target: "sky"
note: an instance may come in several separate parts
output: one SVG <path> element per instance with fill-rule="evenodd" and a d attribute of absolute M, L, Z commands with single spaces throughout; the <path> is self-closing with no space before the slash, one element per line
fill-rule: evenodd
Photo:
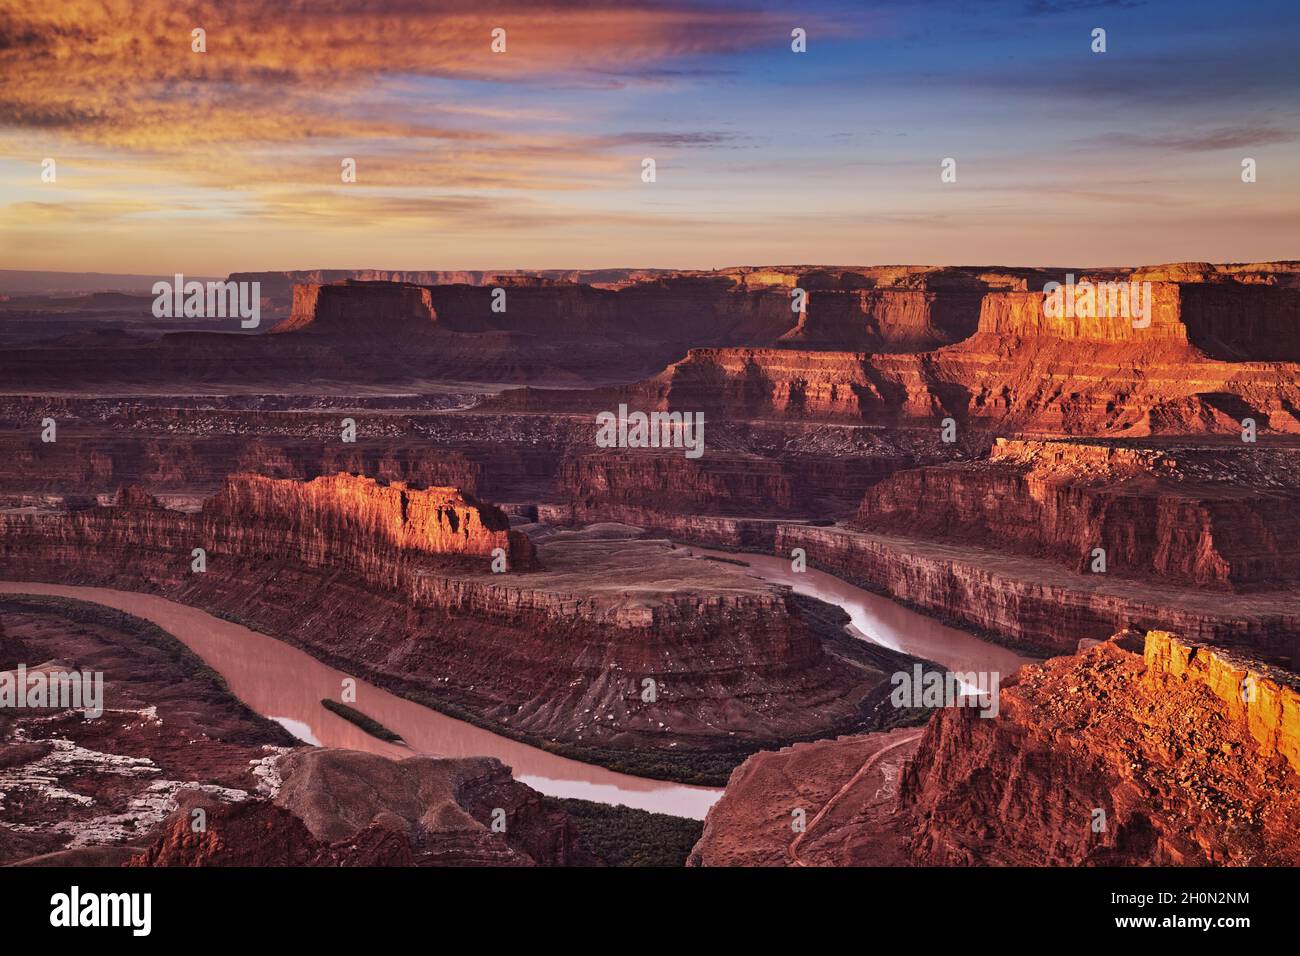
<path fill-rule="evenodd" d="M 184 4 L 155 0 L 6 0 L 0 10 L 0 268 L 209 275 L 247 270 L 325 268 L 433 269 L 710 268 L 750 264 L 971 264 L 1086 266 L 1300 258 L 1300 6 L 1295 0 L 1010 0 L 781 3 L 709 0 L 644 3 L 460 0 L 225 0 Z M 806 33 L 806 53 L 791 49 L 796 27 Z M 1256 182 L 1241 181 L 1247 158 L 1255 160 Z M 941 178 L 943 160 L 955 160 L 955 182 Z M 505 30 L 505 52 L 491 49 L 496 28 Z M 194 52 L 194 28 L 204 29 L 205 52 Z M 355 161 L 355 182 L 342 182 L 347 159 Z M 643 181 L 644 160 L 654 159 L 654 182 Z M 1097 28 L 1105 31 L 1105 52 L 1093 52 Z"/>

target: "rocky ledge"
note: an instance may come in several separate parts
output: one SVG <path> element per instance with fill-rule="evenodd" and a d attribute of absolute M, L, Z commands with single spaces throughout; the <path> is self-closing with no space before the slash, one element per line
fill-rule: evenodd
<path fill-rule="evenodd" d="M 1250 658 L 1158 631 L 1124 632 L 1074 655 L 1026 666 L 1001 684 L 998 715 L 984 718 L 972 707 L 941 707 L 923 731 L 903 730 L 821 741 L 754 755 L 734 772 L 723 797 L 714 807 L 690 861 L 697 865 L 1263 865 L 1295 866 L 1300 859 L 1295 835 L 1300 829 L 1300 698 L 1295 676 Z"/>

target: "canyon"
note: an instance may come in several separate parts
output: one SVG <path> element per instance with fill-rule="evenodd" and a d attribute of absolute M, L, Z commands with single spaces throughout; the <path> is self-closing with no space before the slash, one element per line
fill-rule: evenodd
<path fill-rule="evenodd" d="M 1051 312 L 1043 288 L 1070 269 L 897 266 L 451 273 L 353 270 L 236 274 L 261 284 L 269 322 L 250 332 L 185 330 L 25 340 L 0 348 L 0 576 L 7 588 L 69 586 L 161 597 L 265 634 L 374 689 L 529 750 L 630 777 L 720 789 L 688 861 L 697 865 L 1292 865 L 1297 824 L 1295 679 L 1300 619 L 1300 263 L 1073 269 L 1075 281 L 1150 283 L 1150 316 Z M 212 765 L 171 771 L 208 795 L 156 801 L 141 841 L 115 836 L 111 861 L 136 865 L 303 864 L 599 865 L 579 832 L 590 815 L 513 757 L 385 750 L 355 737 L 316 749 L 243 710 L 239 744 Z M 595 415 L 619 408 L 705 415 L 706 452 L 596 446 Z M 960 707 L 900 707 L 891 701 L 891 674 L 924 669 L 1001 673 L 998 716 Z M 71 851 L 42 821 L 0 812 L 8 860 Z M 0 606 L 5 633 L 82 646 L 66 618 Z M 3 737 L 15 768 L 45 762 L 20 726 Z M 269 745 L 286 783 L 274 794 L 247 776 Z M 419 734 L 406 711 L 359 702 L 359 714 Z M 122 728 L 108 753 L 144 757 L 157 747 Z M 215 838 L 186 831 L 184 812 L 207 807 Z M 511 815 L 504 842 L 483 824 L 495 806 Z M 277 833 L 264 852 L 246 848 L 251 832 Z M 1258 697 L 1243 704 L 1235 690 L 1247 676 Z M 141 685 L 135 713 L 161 692 Z M 355 782 L 384 779 L 378 800 Z"/>

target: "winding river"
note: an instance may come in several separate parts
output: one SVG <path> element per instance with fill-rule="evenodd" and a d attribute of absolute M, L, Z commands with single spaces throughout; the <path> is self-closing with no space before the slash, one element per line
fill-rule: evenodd
<path fill-rule="evenodd" d="M 196 609 L 153 595 L 104 588 L 0 581 L 0 593 L 31 593 L 77 599 L 124 611 L 154 623 L 179 639 L 225 679 L 232 693 L 253 710 L 282 724 L 299 739 L 314 745 L 357 749 L 399 758 L 417 753 L 451 757 L 491 755 L 511 766 L 517 779 L 548 795 L 577 798 L 700 819 L 721 795 L 721 789 L 683 785 L 625 775 L 549 753 L 444 715 L 362 681 L 357 681 L 356 707 L 402 737 L 407 746 L 378 740 L 320 705 L 322 699 L 337 698 L 345 674 L 280 641 Z M 954 669 L 1014 671 L 1024 659 L 1007 650 L 940 623 L 818 571 L 794 574 L 785 559 L 760 555 L 732 555 L 692 547 L 694 553 L 746 561 L 749 574 L 844 607 L 852 619 L 850 630 L 861 638 L 926 658 Z"/>

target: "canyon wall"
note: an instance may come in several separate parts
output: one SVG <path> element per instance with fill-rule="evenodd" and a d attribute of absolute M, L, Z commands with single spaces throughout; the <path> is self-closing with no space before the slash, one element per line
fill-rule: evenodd
<path fill-rule="evenodd" d="M 945 291 L 898 289 L 864 290 L 850 291 L 808 291 L 804 312 L 798 314 L 796 326 L 781 337 L 780 343 L 799 348 L 834 349 L 877 348 L 889 351 L 919 351 L 962 340 L 975 332 L 983 291 L 978 289 Z"/>
<path fill-rule="evenodd" d="M 1081 639 L 1100 640 L 1124 627 L 1172 628 L 1194 640 L 1251 647 L 1257 655 L 1291 659 L 1300 655 L 1300 605 L 1293 589 L 1238 596 L 1112 579 L 1103 574 L 1076 574 L 1044 561 L 986 549 L 976 549 L 922 539 L 793 524 L 777 524 L 775 553 L 788 556 L 794 547 L 804 548 L 810 565 L 835 573 L 956 625 L 987 634 L 991 639 L 1047 653 L 1070 653 Z"/>
<path fill-rule="evenodd" d="M 778 463 L 769 459 L 724 452 L 710 452 L 699 459 L 687 459 L 681 450 L 650 451 L 620 449 L 583 454 L 564 460 L 557 482 L 559 493 L 572 498 L 579 516 L 598 515 L 602 505 L 633 505 L 652 510 L 752 516 L 768 514 L 789 515 L 797 511 L 791 482 Z"/>
<path fill-rule="evenodd" d="M 883 674 L 868 664 L 849 663 L 855 646 L 830 654 L 787 590 L 758 582 L 729 565 L 700 559 L 664 541 L 608 540 L 567 533 L 536 548 L 496 510 L 443 488 L 418 491 L 345 475 L 303 483 L 237 475 L 196 513 L 169 512 L 141 491 L 123 492 L 115 505 L 64 514 L 0 513 L 0 575 L 10 579 L 78 583 L 150 591 L 235 619 L 295 644 L 334 666 L 502 732 L 567 748 L 564 752 L 650 774 L 714 781 L 734 760 L 702 766 L 690 754 L 746 752 L 744 747 L 868 724 L 886 688 Z M 488 555 L 495 546 L 508 549 L 511 573 L 491 573 Z M 206 549 L 206 571 L 194 573 L 191 550 Z M 646 679 L 656 681 L 656 699 L 643 698 Z"/>
<path fill-rule="evenodd" d="M 622 279 L 596 285 L 545 276 L 495 275 L 489 284 L 423 284 L 345 279 L 340 283 L 303 282 L 274 334 L 242 329 L 237 320 L 213 319 L 212 332 L 176 332 L 148 342 L 139 337 L 37 343 L 0 354 L 0 375 L 27 388 L 185 380 L 228 383 L 314 377 L 340 381 L 415 381 L 435 376 L 485 382 L 541 381 L 549 386 L 636 380 L 691 354 L 635 394 L 687 408 L 689 401 L 772 416 L 890 423 L 948 416 L 1057 431 L 1219 429 L 1252 410 L 1272 430 L 1299 431 L 1293 369 L 1268 365 L 1300 361 L 1300 335 L 1295 331 L 1300 295 L 1292 272 L 1192 264 L 1153 271 L 1150 322 L 1111 309 L 1083 316 L 1047 318 L 1042 285 L 1066 276 L 1036 269 L 772 267 L 664 274 L 632 270 Z M 1130 270 L 1095 270 L 1079 275 L 1102 281 L 1128 280 Z M 804 312 L 792 311 L 791 292 L 800 287 L 809 295 Z"/>
<path fill-rule="evenodd" d="M 1089 571 L 1095 547 L 1105 549 L 1106 573 L 1229 590 L 1282 588 L 1300 578 L 1300 449 L 1205 448 L 1170 451 L 1065 442 L 997 440 L 987 460 L 899 471 L 866 491 L 854 524 L 862 529 L 978 545 L 992 540 L 1021 553 L 1049 557 L 1078 572 Z"/>
<path fill-rule="evenodd" d="M 500 407 L 539 410 L 573 410 L 627 403 L 630 407 L 710 412 L 717 417 L 776 418 L 938 428 L 941 419 L 951 417 L 964 429 L 1012 429 L 1060 434 L 1141 436 L 1160 433 L 1232 433 L 1249 416 L 1260 430 L 1300 435 L 1300 355 L 1295 330 L 1300 288 L 1231 282 L 1176 283 L 1152 282 L 1149 315 L 1138 317 L 1110 303 L 1086 313 L 1048 316 L 1043 292 L 990 287 L 981 297 L 974 333 L 940 349 L 902 354 L 868 337 L 845 351 L 725 347 L 695 347 L 656 377 L 637 384 L 585 393 L 524 390 L 502 396 Z M 813 345 L 811 313 L 788 344 Z M 833 335 L 818 341 L 843 347 Z"/>

